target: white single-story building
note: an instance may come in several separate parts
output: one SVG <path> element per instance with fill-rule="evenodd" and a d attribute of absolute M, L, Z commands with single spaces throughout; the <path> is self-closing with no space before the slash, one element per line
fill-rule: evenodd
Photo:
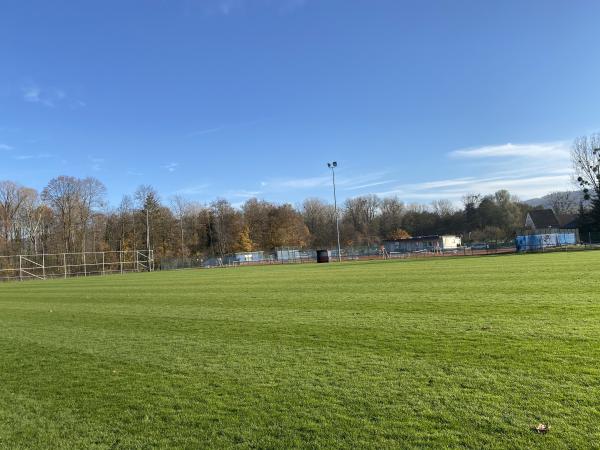
<path fill-rule="evenodd" d="M 402 253 L 426 250 L 429 251 L 439 251 L 455 249 L 461 246 L 461 239 L 459 236 L 451 235 L 432 235 L 428 236 L 423 236 L 394 240 L 384 240 L 384 246 L 387 252 L 392 253 Z"/>

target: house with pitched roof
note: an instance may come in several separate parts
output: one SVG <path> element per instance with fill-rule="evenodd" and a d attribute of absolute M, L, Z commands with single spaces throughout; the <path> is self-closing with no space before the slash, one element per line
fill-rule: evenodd
<path fill-rule="evenodd" d="M 527 214 L 525 223 L 525 227 L 532 230 L 541 229 L 555 228 L 557 229 L 561 227 L 558 220 L 552 209 L 542 209 L 540 210 L 532 210 Z"/>

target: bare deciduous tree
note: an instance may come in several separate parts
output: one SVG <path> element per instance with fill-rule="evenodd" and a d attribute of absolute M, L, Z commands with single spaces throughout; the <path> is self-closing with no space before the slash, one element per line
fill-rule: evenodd
<path fill-rule="evenodd" d="M 180 227 L 181 249 L 181 256 L 183 257 L 186 255 L 184 239 L 184 220 L 189 211 L 190 207 L 190 203 L 182 195 L 176 195 L 171 198 L 171 208 L 179 222 Z"/>
<path fill-rule="evenodd" d="M 359 242 L 364 240 L 369 246 L 374 240 L 374 236 L 376 232 L 374 225 L 382 201 L 375 195 L 366 195 L 346 200 L 345 207 L 345 217 L 351 226 L 356 234 L 356 238 L 351 240 Z"/>
<path fill-rule="evenodd" d="M 380 212 L 380 235 L 385 239 L 393 239 L 395 231 L 402 228 L 403 217 L 406 211 L 405 204 L 396 196 L 384 198 L 381 203 Z"/>
<path fill-rule="evenodd" d="M 89 223 L 95 208 L 100 208 L 104 206 L 106 191 L 104 184 L 97 179 L 92 177 L 89 177 L 84 179 L 78 180 L 80 201 L 79 210 L 79 216 L 82 229 L 82 251 L 86 251 L 86 245 L 87 231 Z"/>
<path fill-rule="evenodd" d="M 7 246 L 9 241 L 15 240 L 16 228 L 16 220 L 23 204 L 26 200 L 28 191 L 22 186 L 12 181 L 4 180 L 6 181 L 0 181 L 0 226 L 2 227 L 4 239 Z"/>
<path fill-rule="evenodd" d="M 431 203 L 431 206 L 434 213 L 440 216 L 448 216 L 453 214 L 456 210 L 454 204 L 450 200 L 442 199 L 440 200 L 436 200 Z"/>
<path fill-rule="evenodd" d="M 594 196 L 598 199 L 600 192 L 600 133 L 587 136 L 582 136 L 575 139 L 571 151 L 571 159 L 577 182 L 582 189 L 585 195 L 587 200 Z"/>
<path fill-rule="evenodd" d="M 80 184 L 77 178 L 69 176 L 60 176 L 51 180 L 42 192 L 42 199 L 49 204 L 50 207 L 54 209 L 58 217 L 60 223 L 62 238 L 64 245 L 64 251 L 68 252 L 74 249 L 75 234 L 75 230 L 80 203 Z"/>
<path fill-rule="evenodd" d="M 303 202 L 301 210 L 304 221 L 311 235 L 312 245 L 319 248 L 326 248 L 335 244 L 336 240 L 336 231 L 335 210 L 333 205 L 324 202 L 318 199 L 310 198 Z"/>
<path fill-rule="evenodd" d="M 572 214 L 577 212 L 578 205 L 572 192 L 564 191 L 566 192 L 554 192 L 548 195 L 547 197 L 549 205 L 554 212 L 558 216 L 564 214 Z"/>
<path fill-rule="evenodd" d="M 44 217 L 48 215 L 46 206 L 41 203 L 39 193 L 33 189 L 26 188 L 26 197 L 21 209 L 19 221 L 24 231 L 24 234 L 31 246 L 31 250 L 37 254 L 42 230 Z"/>

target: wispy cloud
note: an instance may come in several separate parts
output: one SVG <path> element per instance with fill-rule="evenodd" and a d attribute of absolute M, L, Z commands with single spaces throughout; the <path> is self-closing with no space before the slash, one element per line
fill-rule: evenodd
<path fill-rule="evenodd" d="M 83 108 L 87 106 L 87 103 L 81 100 L 75 100 L 71 102 L 70 101 L 70 105 L 71 109 L 78 109 Z"/>
<path fill-rule="evenodd" d="M 179 165 L 179 164 L 175 162 L 172 162 L 168 164 L 162 166 L 162 168 L 167 170 L 167 171 L 171 173 L 176 171 L 176 170 Z"/>
<path fill-rule="evenodd" d="M 336 185 L 343 190 L 359 190 L 387 184 L 394 183 L 396 180 L 383 179 L 389 175 L 385 172 L 377 172 L 358 175 L 350 174 L 342 169 L 338 169 L 336 173 Z M 330 174 L 321 176 L 300 178 L 277 179 L 261 181 L 260 183 L 261 187 L 271 190 L 306 190 L 331 186 L 332 178 Z"/>
<path fill-rule="evenodd" d="M 104 163 L 104 158 L 92 157 L 88 158 L 91 164 L 91 169 L 94 171 L 100 171 L 102 168 L 102 163 Z"/>
<path fill-rule="evenodd" d="M 418 184 L 400 185 L 391 190 L 377 193 L 377 195 L 384 196 L 398 195 L 403 198 L 411 200 L 428 201 L 438 199 L 446 199 L 458 201 L 467 193 L 475 193 L 490 194 L 502 189 L 507 189 L 513 194 L 523 199 L 541 196 L 556 190 L 567 189 L 570 179 L 568 175 L 543 175 L 531 177 L 511 178 L 500 177 L 494 178 L 484 178 L 474 177 L 467 180 L 459 178 L 458 183 L 453 183 L 454 180 L 446 180 L 446 185 L 439 184 L 435 189 L 431 187 L 436 182 L 426 182 Z"/>
<path fill-rule="evenodd" d="M 205 194 L 210 185 L 208 184 L 196 184 L 198 185 L 194 185 L 179 189 L 174 193 L 178 194 L 187 195 L 192 195 Z"/>
<path fill-rule="evenodd" d="M 224 15 L 228 15 L 235 10 L 243 7 L 245 2 L 242 0 L 219 0 L 217 7 L 220 13 Z"/>
<path fill-rule="evenodd" d="M 285 14 L 289 14 L 294 12 L 302 8 L 308 4 L 308 0 L 275 0 L 271 2 L 276 4 L 279 12 Z"/>
<path fill-rule="evenodd" d="M 61 104 L 62 104 L 73 109 L 77 109 L 85 107 L 86 103 L 79 99 L 69 97 L 64 89 L 55 87 L 48 87 L 42 86 L 35 82 L 29 81 L 22 86 L 21 90 L 23 100 L 29 103 L 39 104 L 47 107 L 54 108 Z"/>
<path fill-rule="evenodd" d="M 222 126 L 217 127 L 202 129 L 190 132 L 187 136 L 190 137 L 199 136 L 218 132 L 224 129 L 226 127 Z"/>
<path fill-rule="evenodd" d="M 14 159 L 17 160 L 24 161 L 22 160 L 41 159 L 46 159 L 51 158 L 54 156 L 53 155 L 46 153 L 39 153 L 37 154 L 21 154 L 14 156 Z"/>
<path fill-rule="evenodd" d="M 237 128 L 249 126 L 257 124 L 271 119 L 267 118 L 260 118 L 258 119 L 245 121 L 234 123 L 223 124 L 218 126 L 213 127 L 201 128 L 197 130 L 192 131 L 186 134 L 186 137 L 193 137 L 216 133 L 229 129 L 233 128 Z"/>
<path fill-rule="evenodd" d="M 390 184 L 396 182 L 396 180 L 382 180 L 384 181 L 380 181 L 363 184 L 353 185 L 346 188 L 346 190 L 360 190 L 383 185 Z"/>
<path fill-rule="evenodd" d="M 462 159 L 462 169 L 471 170 L 474 175 L 416 183 L 399 185 L 378 194 L 383 196 L 394 195 L 416 200 L 431 200 L 443 198 L 457 201 L 465 194 L 473 192 L 489 194 L 501 189 L 508 189 L 514 194 L 524 199 L 544 195 L 552 191 L 569 189 L 571 181 L 569 154 L 569 143 L 562 142 L 546 142 L 527 144 L 508 144 L 484 146 L 453 151 L 447 155 L 452 159 Z"/>
<path fill-rule="evenodd" d="M 253 6 L 258 6 L 273 9 L 282 14 L 287 14 L 292 13 L 308 4 L 308 0 L 225 0 L 214 0 L 212 1 L 207 1 L 205 7 L 205 11 L 209 13 L 216 13 L 227 16 L 234 13 L 238 12 Z"/>
<path fill-rule="evenodd" d="M 63 90 L 55 88 L 46 88 L 42 89 L 38 84 L 29 84 L 22 87 L 23 99 L 27 102 L 41 104 L 48 107 L 54 107 L 66 98 L 66 94 Z"/>
<path fill-rule="evenodd" d="M 295 178 L 291 179 L 277 180 L 268 184 L 272 187 L 280 188 L 303 189 L 307 189 L 325 186 L 329 184 L 331 180 L 329 176 L 321 176 L 319 177 Z"/>
<path fill-rule="evenodd" d="M 249 190 L 235 190 L 237 191 L 232 191 L 228 192 L 225 196 L 227 198 L 251 198 L 256 197 L 262 194 L 262 191 L 258 191 L 256 189 L 255 191 Z"/>
<path fill-rule="evenodd" d="M 544 157 L 569 156 L 569 143 L 560 141 L 558 142 L 537 143 L 523 144 L 514 144 L 510 143 L 499 145 L 485 146 L 474 148 L 456 150 L 450 153 L 450 156 L 460 158 L 490 158 L 513 157 Z"/>
<path fill-rule="evenodd" d="M 9 151 L 14 149 L 15 148 L 7 144 L 0 144 L 0 150 Z"/>

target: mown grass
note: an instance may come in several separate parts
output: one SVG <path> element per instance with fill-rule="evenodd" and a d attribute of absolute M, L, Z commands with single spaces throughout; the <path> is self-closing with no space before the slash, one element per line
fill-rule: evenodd
<path fill-rule="evenodd" d="M 0 285 L 0 448 L 216 448 L 237 446 L 241 448 L 355 448 L 428 447 L 593 448 L 600 440 L 600 252 L 578 253 L 244 268 L 153 273 Z M 551 425 L 550 432 L 541 436 L 530 429 L 541 422 Z"/>

